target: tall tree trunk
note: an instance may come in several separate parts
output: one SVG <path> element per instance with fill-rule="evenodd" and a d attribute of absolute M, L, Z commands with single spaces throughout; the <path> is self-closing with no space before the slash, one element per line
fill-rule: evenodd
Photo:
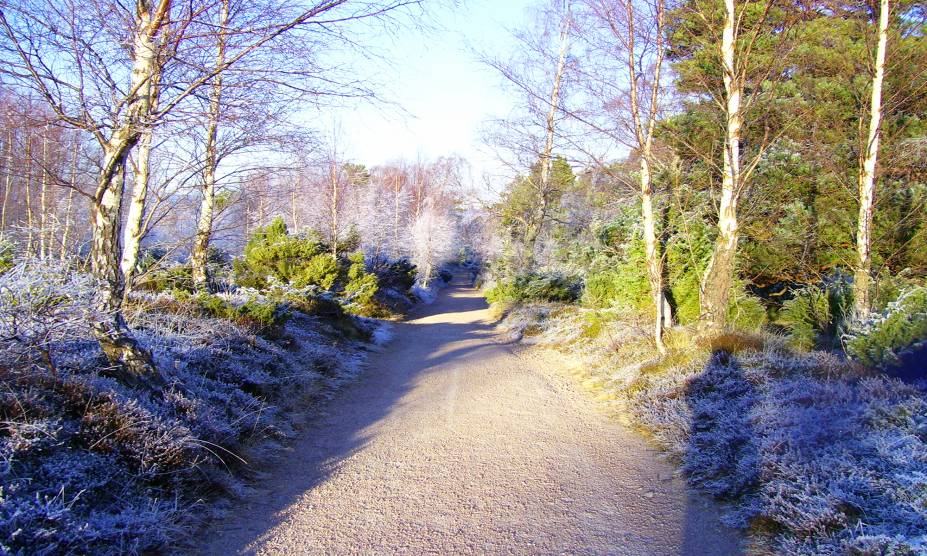
<path fill-rule="evenodd" d="M 636 45 L 637 34 L 633 1 L 625 1 L 627 20 L 627 63 L 630 91 L 631 111 L 640 158 L 640 187 L 643 233 L 647 271 L 654 305 L 654 338 L 657 349 L 662 354 L 667 353 L 663 338 L 664 322 L 669 316 L 665 299 L 663 281 L 663 263 L 657 238 L 654 205 L 654 192 L 652 175 L 653 153 L 653 138 L 657 117 L 657 104 L 660 99 L 660 85 L 662 65 L 665 50 L 662 35 L 664 16 L 664 4 L 662 0 L 656 2 L 657 38 L 650 97 L 646 123 L 642 121 L 638 89 L 640 84 Z"/>
<path fill-rule="evenodd" d="M 887 45 L 889 16 L 890 9 L 889 0 L 881 0 L 875 70 L 872 82 L 870 114 L 870 118 L 867 141 L 860 169 L 858 188 L 859 200 L 859 212 L 856 239 L 858 258 L 854 281 L 855 318 L 864 319 L 871 310 L 870 288 L 871 258 L 871 231 L 873 215 L 875 186 L 875 175 L 878 153 L 882 115 L 882 93 Z"/>
<path fill-rule="evenodd" d="M 91 213 L 92 242 L 91 247 L 91 270 L 101 280 L 100 297 L 100 308 L 103 314 L 92 326 L 96 337 L 107 358 L 118 366 L 112 372 L 122 382 L 133 387 L 142 386 L 152 387 L 162 385 L 163 381 L 152 362 L 150 353 L 137 343 L 126 323 L 121 310 L 124 293 L 124 278 L 120 266 L 121 258 L 120 231 L 121 200 L 124 187 L 126 157 L 129 149 L 118 149 L 104 153 L 104 166 L 111 169 L 102 173 L 97 187 L 104 193 L 99 200 L 92 204 Z"/>
<path fill-rule="evenodd" d="M 48 229 L 48 208 L 47 204 L 48 188 L 48 145 L 48 124 L 46 124 L 43 131 L 43 146 L 41 170 L 40 191 L 40 198 L 39 202 L 40 206 L 39 234 L 38 238 L 39 244 L 39 259 L 45 259 L 47 255 L 47 244 L 50 240 L 50 235 Z"/>
<path fill-rule="evenodd" d="M 401 182 L 398 173 L 394 176 L 393 191 L 394 196 L 393 203 L 393 256 L 398 258 L 401 254 L 400 249 L 401 245 L 400 238 L 401 208 Z"/>
<path fill-rule="evenodd" d="M 14 136 L 12 130 L 12 122 L 10 122 L 10 128 L 7 132 L 7 148 L 4 187 L 4 192 L 2 202 L 2 208 L 0 208 L 0 234 L 6 230 L 7 218 L 7 214 L 9 199 L 12 187 L 13 169 L 13 146 Z"/>
<path fill-rule="evenodd" d="M 104 353 L 117 367 L 112 373 L 124 383 L 133 386 L 159 387 L 165 384 L 152 361 L 150 353 L 138 344 L 128 327 L 122 313 L 125 282 L 121 266 L 122 253 L 121 236 L 121 206 L 125 185 L 126 162 L 130 151 L 137 144 L 144 127 L 151 125 L 150 94 L 144 94 L 145 86 L 159 75 L 158 48 L 155 39 L 166 22 L 171 0 L 160 0 L 156 7 L 143 0 L 137 2 L 136 26 L 133 48 L 133 67 L 130 80 L 130 92 L 125 115 L 102 145 L 103 161 L 91 207 L 91 225 L 92 237 L 90 258 L 92 271 L 101 281 L 99 308 L 105 316 L 93 323 L 94 332 Z"/>
<path fill-rule="evenodd" d="M 69 237 L 72 223 L 73 200 L 77 184 L 79 145 L 76 136 L 73 141 L 71 166 L 70 171 L 70 185 L 67 197 L 65 213 L 65 218 L 63 227 L 59 257 L 61 261 L 65 261 L 68 255 Z"/>
<path fill-rule="evenodd" d="M 664 313 L 665 309 L 663 285 L 663 275 L 662 256 L 659 249 L 656 231 L 656 222 L 654 210 L 652 178 L 648 152 L 648 156 L 642 156 L 640 162 L 640 178 L 643 233 L 647 269 L 655 311 L 654 320 L 654 338 L 657 349 L 662 354 L 666 354 L 666 349 L 663 339 Z"/>
<path fill-rule="evenodd" d="M 531 271 L 535 265 L 536 249 L 537 240 L 542 232 L 546 221 L 549 215 L 551 196 L 551 177 L 553 161 L 553 152 L 556 128 L 556 117 L 560 101 L 560 94 L 570 46 L 569 41 L 569 36 L 571 21 L 570 6 L 568 1 L 566 7 L 567 11 L 561 24 L 558 58 L 553 79 L 548 110 L 545 121 L 545 142 L 540 157 L 539 183 L 537 184 L 538 200 L 534 226 L 529 226 L 525 238 L 525 252 L 523 262 L 525 270 Z"/>
<path fill-rule="evenodd" d="M 141 132 L 136 149 L 133 176 L 133 188 L 128 209 L 124 234 L 121 267 L 125 281 L 125 297 L 131 292 L 138 264 L 141 241 L 146 232 L 144 222 L 148 191 L 150 184 L 150 164 L 153 139 L 153 130 L 150 125 L 144 127 Z M 156 74 L 141 87 L 139 94 L 149 96 L 150 110 L 156 110 L 158 102 L 160 76 Z"/>
<path fill-rule="evenodd" d="M 717 331 L 725 326 L 730 296 L 735 274 L 738 237 L 737 205 L 740 192 L 740 140 L 742 124 L 741 102 L 742 98 L 742 81 L 736 60 L 736 45 L 735 28 L 737 17 L 734 0 L 725 0 L 725 17 L 722 38 L 721 50 L 726 102 L 726 132 L 724 150 L 722 185 L 718 216 L 718 233 L 712 254 L 701 283 L 701 318 L 703 327 L 711 331 Z"/>
<path fill-rule="evenodd" d="M 201 203 L 196 235 L 191 255 L 192 276 L 195 287 L 206 290 L 208 283 L 208 253 L 214 219 L 216 178 L 218 162 L 218 147 L 217 142 L 223 87 L 222 74 L 218 73 L 213 79 L 210 100 L 206 138 L 206 158 L 204 171 Z M 220 17 L 220 30 L 217 37 L 216 69 L 225 66 L 226 35 L 230 12 L 229 0 L 223 0 Z"/>
<path fill-rule="evenodd" d="M 340 232 L 339 212 L 340 198 L 340 183 L 336 160 L 330 161 L 329 178 L 331 190 L 330 203 L 330 212 L 329 231 L 332 255 L 337 258 L 338 252 L 338 244 Z"/>
<path fill-rule="evenodd" d="M 32 139 L 27 130 L 26 135 L 25 162 L 26 166 L 25 171 L 26 175 L 25 186 L 25 197 L 27 224 L 27 233 L 26 252 L 29 257 L 35 254 L 34 239 L 34 215 L 32 199 L 32 179 L 33 175 L 32 158 Z"/>

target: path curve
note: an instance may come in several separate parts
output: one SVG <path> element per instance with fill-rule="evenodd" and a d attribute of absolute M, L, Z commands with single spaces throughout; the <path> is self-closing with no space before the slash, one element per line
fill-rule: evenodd
<path fill-rule="evenodd" d="M 605 414 L 599 404 L 574 388 L 554 357 L 504 344 L 494 330 L 485 303 L 477 291 L 459 283 L 444 289 L 435 304 L 421 307 L 406 321 L 395 326 L 396 337 L 386 350 L 371 357 L 368 371 L 331 401 L 287 457 L 228 518 L 211 529 L 204 554 L 557 554 L 702 555 L 739 553 L 736 534 L 719 523 L 715 505 L 690 491 L 667 463 L 639 437 Z"/>

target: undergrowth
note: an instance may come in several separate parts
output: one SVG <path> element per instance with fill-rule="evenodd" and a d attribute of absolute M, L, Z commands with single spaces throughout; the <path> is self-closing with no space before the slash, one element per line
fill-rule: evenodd
<path fill-rule="evenodd" d="M 687 327 L 675 327 L 666 334 L 667 355 L 659 357 L 652 339 L 649 320 L 619 309 L 598 310 L 551 304 L 528 304 L 506 306 L 499 326 L 513 338 L 566 352 L 579 364 L 574 373 L 584 385 L 679 462 L 691 484 L 725 501 L 725 522 L 749 532 L 752 548 L 759 553 L 792 554 L 927 554 L 927 383 L 905 382 L 822 351 L 793 351 L 787 339 L 761 332 L 731 332 L 712 337 L 700 337 Z M 885 336 L 898 337 L 891 315 L 912 314 L 897 307 L 867 326 L 882 327 Z M 919 307 L 917 297 L 900 304 Z M 860 347 L 860 353 L 887 353 Z M 893 343 L 904 346 L 909 340 L 906 336 Z"/>
<path fill-rule="evenodd" d="M 122 554 L 162 552 L 216 510 L 215 496 L 241 494 L 253 464 L 272 459 L 282 443 L 292 436 L 307 407 L 325 398 L 361 368 L 363 347 L 351 338 L 388 338 L 378 322 L 337 313 L 338 318 L 284 306 L 256 292 L 215 295 L 200 294 L 140 293 L 131 297 L 125 314 L 139 341 L 149 350 L 168 387 L 151 395 L 129 389 L 107 376 L 109 366 L 88 326 L 97 316 L 93 299 L 98 286 L 90 276 L 63 265 L 20 263 L 0 276 L 0 407 L 0 554 Z"/>

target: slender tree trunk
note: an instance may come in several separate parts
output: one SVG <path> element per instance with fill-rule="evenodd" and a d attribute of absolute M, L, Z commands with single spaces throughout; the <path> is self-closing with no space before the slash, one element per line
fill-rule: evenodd
<path fill-rule="evenodd" d="M 206 289 L 208 282 L 208 254 L 214 218 L 215 206 L 216 173 L 219 159 L 217 142 L 220 112 L 222 104 L 223 81 L 221 72 L 213 78 L 210 100 L 206 138 L 206 162 L 204 171 L 201 203 L 196 235 L 191 256 L 192 275 L 195 288 Z M 226 35 L 230 12 L 229 0 L 223 0 L 220 17 L 220 30 L 217 36 L 216 68 L 220 68 L 225 65 Z"/>
<path fill-rule="evenodd" d="M 655 312 L 654 319 L 654 338 L 657 349 L 662 354 L 667 353 L 663 338 L 664 321 L 669 317 L 664 294 L 662 257 L 657 239 L 652 172 L 653 155 L 652 151 L 654 130 L 657 118 L 657 104 L 660 99 L 660 83 L 664 49 L 662 34 L 664 15 L 664 4 L 661 0 L 656 3 L 657 30 L 656 47 L 650 98 L 646 123 L 642 121 L 639 95 L 638 90 L 640 83 L 638 68 L 636 41 L 637 35 L 633 1 L 625 1 L 627 20 L 627 63 L 630 91 L 631 112 L 640 156 L 640 190 L 643 232 L 647 270 Z"/>
<path fill-rule="evenodd" d="M 121 233 L 121 206 L 125 185 L 125 173 L 128 154 L 137 143 L 144 128 L 151 124 L 151 96 L 143 90 L 159 75 L 158 48 L 155 39 L 166 22 L 171 0 L 160 0 L 156 8 L 148 2 L 138 0 L 133 50 L 134 61 L 130 81 L 130 91 L 125 116 L 102 145 L 103 162 L 91 208 L 91 269 L 101 282 L 99 301 L 99 309 L 106 315 L 92 325 L 104 354 L 118 367 L 111 372 L 121 381 L 132 386 L 160 387 L 164 382 L 152 361 L 150 353 L 138 344 L 128 327 L 122 314 L 125 280 L 121 266 L 122 256 Z"/>
<path fill-rule="evenodd" d="M 35 254 L 34 237 L 34 215 L 32 199 L 32 179 L 33 175 L 32 160 L 32 139 L 27 131 L 26 140 L 25 158 L 26 168 L 25 193 L 25 198 L 27 217 L 27 235 L 26 252 L 29 257 Z"/>
<path fill-rule="evenodd" d="M 67 197 L 64 223 L 63 227 L 59 257 L 61 261 L 65 261 L 68 254 L 69 236 L 72 223 L 73 200 L 77 184 L 79 147 L 79 143 L 75 137 L 73 141 L 71 166 L 70 171 L 70 186 Z"/>
<path fill-rule="evenodd" d="M 340 232 L 339 226 L 340 224 L 339 220 L 340 188 L 337 164 L 334 160 L 330 162 L 329 174 L 329 178 L 331 190 L 330 203 L 330 214 L 329 231 L 332 254 L 336 258 L 338 254 L 338 243 Z"/>
<path fill-rule="evenodd" d="M 124 234 L 121 268 L 125 278 L 125 290 L 124 295 L 128 296 L 132 289 L 138 264 L 140 252 L 140 244 L 146 232 L 144 224 L 144 219 L 151 174 L 150 165 L 153 140 L 153 130 L 150 125 L 144 127 L 141 132 L 136 149 L 133 177 L 133 188 L 128 209 Z M 147 82 L 142 87 L 138 94 L 148 96 L 151 110 L 156 110 L 158 102 L 160 76 L 156 74 Z"/>
<path fill-rule="evenodd" d="M 297 187 L 291 191 L 290 205 L 292 226 L 292 230 L 297 231 L 299 230 L 298 205 L 298 196 L 302 191 L 302 180 L 300 176 L 297 181 Z"/>
<path fill-rule="evenodd" d="M 0 233 L 6 230 L 8 203 L 12 187 L 13 169 L 13 146 L 14 136 L 12 130 L 12 122 L 10 128 L 7 132 L 7 138 L 6 173 L 4 181 L 4 193 L 2 203 L 2 208 L 0 208 Z"/>
<path fill-rule="evenodd" d="M 871 231 L 873 215 L 875 186 L 875 174 L 878 154 L 882 113 L 882 93 L 887 45 L 890 6 L 888 0 L 881 0 L 875 70 L 872 82 L 870 118 L 866 147 L 859 174 L 859 212 L 856 238 L 858 259 L 854 282 L 855 318 L 864 319 L 871 310 L 870 288 L 871 258 Z"/>
<path fill-rule="evenodd" d="M 553 161 L 553 152 L 556 128 L 556 117 L 560 100 L 560 94 L 570 46 L 569 41 L 569 34 L 571 22 L 568 2 L 567 11 L 562 22 L 559 40 L 559 47 L 558 58 L 553 79 L 548 110 L 545 121 L 545 143 L 539 158 L 540 166 L 538 189 L 538 205 L 536 211 L 536 223 L 528 228 L 525 238 L 525 255 L 523 263 L 525 270 L 531 271 L 535 265 L 536 247 L 537 241 L 547 220 L 551 198 L 551 177 Z"/>
<path fill-rule="evenodd" d="M 667 353 L 663 339 L 664 312 L 665 308 L 664 299 L 662 257 L 658 246 L 654 208 L 652 178 L 648 154 L 647 156 L 642 156 L 640 162 L 640 176 L 642 219 L 647 269 L 655 311 L 654 322 L 654 338 L 658 351 L 662 354 Z"/>
<path fill-rule="evenodd" d="M 50 234 L 48 230 L 48 205 L 47 201 L 48 191 L 48 138 L 48 125 L 46 124 L 43 134 L 43 146 L 41 170 L 40 193 L 40 198 L 39 202 L 40 206 L 39 243 L 39 255 L 40 259 L 45 259 L 48 254 L 48 243 L 50 240 Z"/>
<path fill-rule="evenodd" d="M 734 0 L 725 0 L 725 19 L 723 28 L 721 49 L 726 102 L 726 131 L 724 151 L 722 186 L 718 217 L 718 233 L 712 254 L 701 283 L 701 317 L 703 327 L 714 332 L 725 327 L 731 289 L 736 269 L 736 257 L 738 238 L 737 204 L 740 192 L 740 141 L 742 122 L 741 104 L 742 98 L 742 81 L 735 61 L 736 49 L 735 27 L 737 17 Z"/>
<path fill-rule="evenodd" d="M 393 221 L 393 246 L 394 253 L 392 254 L 396 257 L 400 257 L 400 236 L 401 206 L 401 184 L 398 174 L 394 178 L 393 190 L 394 194 Z"/>

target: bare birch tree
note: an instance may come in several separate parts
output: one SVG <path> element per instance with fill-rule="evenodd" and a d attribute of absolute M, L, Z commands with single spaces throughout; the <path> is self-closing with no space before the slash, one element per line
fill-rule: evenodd
<path fill-rule="evenodd" d="M 549 29 L 535 36 L 533 32 L 515 33 L 521 49 L 518 59 L 507 61 L 486 57 L 482 60 L 495 70 L 517 90 L 525 96 L 529 120 L 540 119 L 540 144 L 534 144 L 530 137 L 534 133 L 514 126 L 506 136 L 497 134 L 490 140 L 520 158 L 519 172 L 538 163 L 538 178 L 528 176 L 529 183 L 534 192 L 534 213 L 525 228 L 519 266 L 528 271 L 535 267 L 536 246 L 539 238 L 552 217 L 552 204 L 559 191 L 551 179 L 555 145 L 563 115 L 561 107 L 566 76 L 570 63 L 571 34 L 573 26 L 571 0 L 554 0 L 549 7 L 539 14 L 541 27 L 556 23 L 555 53 L 550 52 L 548 42 Z M 514 138 L 514 134 L 527 134 L 529 138 Z M 535 122 L 528 122 L 527 127 L 533 127 Z"/>
<path fill-rule="evenodd" d="M 569 109 L 568 113 L 608 140 L 613 140 L 632 149 L 636 153 L 639 170 L 637 174 L 637 190 L 640 199 L 647 271 L 655 310 L 654 323 L 654 340 L 659 351 L 664 354 L 663 329 L 672 319 L 663 284 L 663 259 L 658 239 L 655 211 L 654 173 L 660 164 L 654 148 L 656 126 L 664 101 L 663 74 L 666 48 L 665 37 L 666 0 L 589 0 L 583 4 L 585 17 L 578 27 L 587 47 L 585 66 L 582 72 L 590 97 L 595 98 L 604 108 L 604 117 L 613 122 L 600 122 L 601 116 L 587 113 L 579 109 Z M 609 165 L 599 162 L 603 171 L 610 172 Z"/>

